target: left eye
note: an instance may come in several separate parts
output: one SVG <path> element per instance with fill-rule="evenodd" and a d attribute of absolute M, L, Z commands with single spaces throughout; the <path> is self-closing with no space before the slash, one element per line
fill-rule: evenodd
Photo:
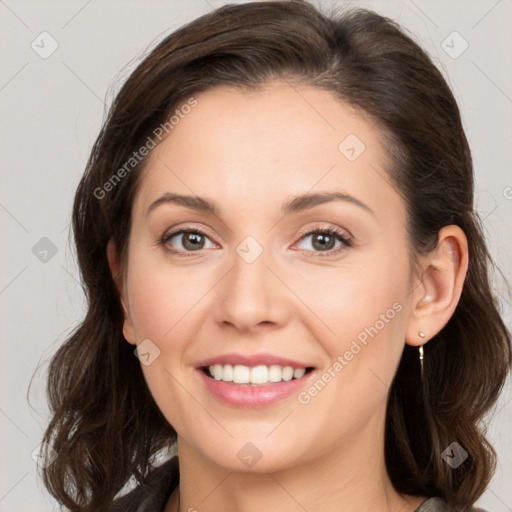
<path fill-rule="evenodd" d="M 343 249 L 345 246 L 350 247 L 350 240 L 341 233 L 332 229 L 320 229 L 309 232 L 300 239 L 305 240 L 310 239 L 313 252 L 327 253 L 338 252 L 339 248 Z M 340 243 L 336 248 L 336 242 Z"/>

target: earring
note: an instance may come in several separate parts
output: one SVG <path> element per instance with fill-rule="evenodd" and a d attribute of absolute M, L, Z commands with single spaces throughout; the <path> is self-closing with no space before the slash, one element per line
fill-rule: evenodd
<path fill-rule="evenodd" d="M 421 373 L 421 377 L 423 380 L 423 369 L 424 353 L 424 349 L 423 345 L 420 345 L 419 348 L 419 356 Z M 425 334 L 423 331 L 419 331 L 418 334 L 420 337 L 420 338 L 424 339 L 425 338 Z"/>

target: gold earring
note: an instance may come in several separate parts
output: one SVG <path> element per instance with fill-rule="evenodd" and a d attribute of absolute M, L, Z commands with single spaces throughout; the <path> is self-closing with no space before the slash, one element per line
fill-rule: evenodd
<path fill-rule="evenodd" d="M 420 370 L 421 368 L 421 378 L 423 378 L 423 370 L 424 354 L 424 350 L 423 345 L 420 345 L 419 348 Z M 423 331 L 419 331 L 418 334 L 420 337 L 420 338 L 424 339 L 425 338 L 425 334 Z"/>
<path fill-rule="evenodd" d="M 421 377 L 423 380 L 423 368 L 424 354 L 424 350 L 423 345 L 420 345 L 419 348 L 419 356 L 421 373 Z"/>

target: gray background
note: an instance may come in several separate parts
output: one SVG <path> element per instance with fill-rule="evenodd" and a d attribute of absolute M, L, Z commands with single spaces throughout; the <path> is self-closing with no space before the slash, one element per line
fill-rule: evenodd
<path fill-rule="evenodd" d="M 134 2 L 87 0 L 46 1 L 0 0 L 0 53 L 1 163 L 0 216 L 2 243 L 0 283 L 1 330 L 0 465 L 0 511 L 49 511 L 58 509 L 38 478 L 32 454 L 38 447 L 48 416 L 44 387 L 46 362 L 84 314 L 84 305 L 73 250 L 68 241 L 70 213 L 73 195 L 93 142 L 101 126 L 105 108 L 122 81 L 147 49 L 182 24 L 225 3 L 211 0 Z M 461 107 L 464 123 L 473 153 L 477 182 L 477 204 L 485 224 L 492 254 L 508 279 L 512 274 L 512 246 L 510 232 L 512 216 L 512 180 L 510 147 L 512 143 L 512 33 L 509 28 L 512 17 L 511 0 L 451 1 L 352 1 L 351 5 L 367 6 L 398 21 L 412 32 L 416 40 L 430 53 L 447 78 Z M 479 504 L 493 512 L 512 511 L 512 433 L 512 387 L 508 384 L 489 420 L 488 435 L 499 453 L 499 463 L 495 477 Z M 502 285 L 497 283 L 507 324 L 511 326 L 511 302 Z M 42 366 L 34 378 L 29 407 L 27 400 L 27 386 L 38 364 Z M 59 46 L 50 56 L 51 44 Z M 321 1 L 326 7 L 335 2 Z"/>

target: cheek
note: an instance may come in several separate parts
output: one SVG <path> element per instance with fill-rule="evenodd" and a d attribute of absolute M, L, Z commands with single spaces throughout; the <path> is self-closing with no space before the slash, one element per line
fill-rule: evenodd
<path fill-rule="evenodd" d="M 174 267 L 164 261 L 155 265 L 154 254 L 152 258 L 148 256 L 134 257 L 128 280 L 128 290 L 130 301 L 130 309 L 131 317 L 138 339 L 149 338 L 160 344 L 164 339 L 175 338 L 175 332 L 187 324 L 194 305 L 198 303 L 205 292 L 199 284 L 207 282 L 201 280 L 201 276 L 191 275 L 189 271 Z"/>
<path fill-rule="evenodd" d="M 304 411 L 315 411 L 314 417 L 318 417 L 325 408 L 330 411 L 331 434 L 335 437 L 344 431 L 348 437 L 365 427 L 370 418 L 378 411 L 382 412 L 403 350 L 406 315 L 407 276 L 404 272 L 407 266 L 384 265 L 361 273 L 356 268 L 325 281 L 323 286 L 309 287 L 308 301 L 318 307 L 314 311 L 323 321 L 315 332 L 315 337 L 327 354 L 330 365 L 321 372 L 317 381 L 299 397 L 299 403 L 306 404 Z M 349 411 L 350 420 L 346 419 Z M 319 424 L 318 429 L 324 428 Z"/>
<path fill-rule="evenodd" d="M 160 282 L 155 283 L 151 277 L 143 280 L 141 276 L 133 280 L 129 287 L 130 299 L 130 309 L 131 317 L 137 337 L 138 341 L 148 338 L 156 342 L 161 338 L 164 333 L 172 327 L 172 320 L 173 312 L 178 304 L 172 294 L 166 293 Z"/>
<path fill-rule="evenodd" d="M 155 264 L 151 258 L 134 254 L 127 284 L 130 301 L 131 318 L 138 343 L 148 338 L 159 348 L 159 354 L 150 365 L 141 364 L 141 368 L 150 391 L 159 408 L 170 424 L 179 432 L 186 432 L 186 425 L 191 425 L 201 412 L 190 406 L 190 397 L 180 384 L 183 380 L 182 368 L 185 364 L 188 344 L 199 324 L 194 316 L 198 302 L 205 291 L 198 288 L 199 281 L 191 281 L 190 277 L 176 269 L 171 269 L 169 265 Z"/>
<path fill-rule="evenodd" d="M 375 251 L 353 264 L 334 267 L 309 266 L 292 270 L 286 277 L 296 294 L 305 304 L 326 338 L 332 340 L 335 346 L 353 338 L 370 326 L 377 324 L 377 330 L 391 334 L 400 331 L 404 326 L 403 318 L 405 314 L 400 315 L 397 310 L 404 310 L 409 286 L 409 265 L 406 258 L 383 254 L 379 254 Z"/>
<path fill-rule="evenodd" d="M 297 293 L 306 298 L 317 320 L 316 338 L 326 351 L 332 365 L 335 361 L 341 362 L 336 375 L 344 376 L 335 380 L 343 390 L 338 395 L 349 401 L 351 410 L 362 405 L 348 390 L 357 390 L 357 396 L 363 393 L 368 400 L 381 400 L 392 381 L 403 350 L 407 316 L 407 304 L 409 288 L 409 263 L 406 251 L 392 254 L 381 251 L 368 255 L 367 260 L 349 268 L 329 269 L 329 274 L 319 269 L 315 275 L 297 277 Z M 376 385 L 383 387 L 378 398 L 375 389 Z"/>

